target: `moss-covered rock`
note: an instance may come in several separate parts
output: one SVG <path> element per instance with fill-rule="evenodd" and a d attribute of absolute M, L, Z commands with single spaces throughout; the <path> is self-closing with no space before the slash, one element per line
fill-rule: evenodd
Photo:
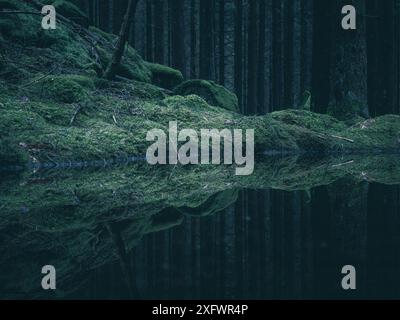
<path fill-rule="evenodd" d="M 189 80 L 176 87 L 174 91 L 176 95 L 181 95 L 185 96 L 188 95 L 195 94 L 201 97 L 211 105 L 217 106 L 230 111 L 239 112 L 238 101 L 237 96 L 222 86 L 219 85 L 212 81 L 200 80 Z"/>
<path fill-rule="evenodd" d="M 148 63 L 149 68 L 152 74 L 152 83 L 160 87 L 171 90 L 183 82 L 183 77 L 182 73 L 178 70 L 163 65 L 152 63 Z"/>
<path fill-rule="evenodd" d="M 44 98 L 63 103 L 71 103 L 83 101 L 87 99 L 90 91 L 94 90 L 94 86 L 93 82 L 90 78 L 82 76 L 76 75 L 61 75 L 59 76 L 50 76 L 39 82 L 35 85 L 37 92 Z"/>

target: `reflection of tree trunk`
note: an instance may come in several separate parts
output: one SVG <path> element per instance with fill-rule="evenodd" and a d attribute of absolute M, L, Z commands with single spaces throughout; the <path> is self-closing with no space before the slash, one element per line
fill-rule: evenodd
<path fill-rule="evenodd" d="M 224 247 L 223 258 L 225 263 L 223 267 L 224 267 L 224 282 L 223 280 L 224 288 L 224 297 L 228 299 L 234 298 L 236 294 L 235 285 L 235 266 L 236 262 L 235 249 L 235 205 L 231 205 L 227 210 L 225 219 L 224 220 L 224 228 L 223 232 L 224 242 Z"/>
<path fill-rule="evenodd" d="M 313 235 L 312 222 L 312 198 L 311 191 L 307 190 L 307 191 L 302 192 L 302 200 L 301 198 L 302 212 L 301 219 L 300 223 L 302 227 L 301 231 L 302 233 L 302 242 L 300 247 L 302 260 L 302 290 L 303 298 L 311 297 L 311 293 L 313 292 L 314 282 L 314 239 Z"/>
<path fill-rule="evenodd" d="M 136 284 L 135 278 L 132 273 L 132 268 L 130 262 L 128 258 L 124 241 L 121 232 L 116 224 L 108 223 L 107 228 L 115 245 L 122 271 L 124 277 L 131 297 L 135 298 L 139 298 L 139 293 Z"/>
<path fill-rule="evenodd" d="M 357 287 L 358 293 L 362 293 L 365 289 L 361 286 L 364 282 L 364 268 L 366 256 L 367 226 L 368 185 L 368 182 L 356 182 L 352 180 L 342 179 L 334 183 L 328 187 L 330 199 L 330 205 L 332 212 L 331 229 L 333 250 L 336 257 L 335 260 L 339 265 L 335 266 L 339 272 L 344 265 L 352 265 L 356 267 L 360 285 Z"/>
<path fill-rule="evenodd" d="M 400 278 L 398 275 L 400 268 L 400 239 L 399 235 L 400 225 L 400 218 L 399 214 L 400 202 L 400 186 L 389 186 L 380 184 L 372 183 L 369 188 L 368 211 L 368 238 L 367 245 L 368 255 L 366 281 L 367 279 L 367 292 L 374 292 L 374 297 L 381 298 L 397 298 L 400 285 Z M 377 270 L 385 270 L 381 273 Z"/>
<path fill-rule="evenodd" d="M 331 247 L 334 246 L 330 237 L 330 231 L 331 227 L 330 222 L 330 212 L 328 207 L 329 199 L 328 191 L 326 186 L 314 188 L 312 194 L 311 206 L 312 210 L 312 223 L 313 243 L 315 247 L 314 252 L 314 261 L 315 270 L 313 274 L 314 281 L 313 292 L 315 297 L 322 298 L 326 298 L 331 294 L 331 290 L 327 288 L 335 288 L 338 284 L 333 282 L 334 275 L 338 273 L 336 266 L 332 265 Z"/>

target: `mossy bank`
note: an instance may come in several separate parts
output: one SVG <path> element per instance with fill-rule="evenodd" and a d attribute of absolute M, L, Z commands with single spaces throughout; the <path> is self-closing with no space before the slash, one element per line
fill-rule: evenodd
<path fill-rule="evenodd" d="M 63 1 L 56 1 L 66 19 L 60 19 L 56 30 L 41 30 L 40 15 L 19 15 L 18 23 L 13 15 L 0 15 L 0 37 L 1 45 L 0 68 L 0 162 L 10 164 L 23 163 L 29 161 L 61 161 L 81 159 L 108 159 L 122 155 L 144 155 L 148 146 L 145 139 L 147 131 L 154 128 L 168 129 L 168 121 L 177 121 L 180 128 L 255 129 L 255 150 L 260 153 L 336 152 L 345 153 L 361 152 L 365 153 L 398 152 L 400 145 L 400 117 L 392 115 L 362 121 L 351 126 L 330 116 L 313 113 L 305 110 L 286 110 L 263 116 L 244 117 L 237 112 L 237 100 L 234 94 L 214 83 L 198 80 L 184 83 L 181 73 L 170 68 L 145 62 L 132 47 L 128 47 L 115 81 L 106 81 L 100 77 L 111 56 L 116 40 L 115 36 L 85 25 L 83 13 L 77 14 L 73 5 Z M 34 6 L 23 2 L 1 0 L 2 8 L 14 10 L 29 11 L 38 10 Z M 69 22 L 68 15 L 80 17 L 79 21 Z"/>

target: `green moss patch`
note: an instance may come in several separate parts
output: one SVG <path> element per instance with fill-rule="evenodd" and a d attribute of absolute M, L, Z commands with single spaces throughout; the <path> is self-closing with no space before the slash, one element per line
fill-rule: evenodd
<path fill-rule="evenodd" d="M 238 102 L 236 95 L 225 88 L 219 85 L 212 81 L 200 80 L 190 80 L 185 82 L 180 85 L 174 90 L 175 94 L 180 95 L 186 95 L 195 94 L 201 97 L 211 105 L 217 106 L 227 110 L 237 112 L 239 111 Z"/>
<path fill-rule="evenodd" d="M 60 76 L 50 76 L 41 81 L 38 82 L 35 87 L 37 92 L 39 92 L 43 98 L 44 98 L 63 103 L 71 103 L 83 101 L 87 99 L 89 94 L 89 91 L 94 89 L 94 84 L 89 78 L 81 76 L 73 75 L 64 75 Z"/>
<path fill-rule="evenodd" d="M 149 68 L 152 74 L 152 83 L 160 87 L 171 90 L 183 82 L 183 76 L 180 71 L 160 64 L 148 63 Z"/>

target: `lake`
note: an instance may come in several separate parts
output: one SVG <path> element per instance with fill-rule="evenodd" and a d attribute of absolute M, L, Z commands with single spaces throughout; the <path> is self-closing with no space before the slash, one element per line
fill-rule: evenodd
<path fill-rule="evenodd" d="M 369 157 L 348 155 L 339 157 L 267 157 L 257 160 L 254 175 L 247 177 L 234 176 L 234 168 L 219 166 L 191 167 L 171 166 L 160 168 L 141 163 L 133 163 L 81 168 L 54 168 L 47 170 L 13 170 L 3 167 L 0 185 L 0 298 L 83 299 L 103 298 L 112 299 L 215 299 L 400 298 L 400 166 L 398 155 Z M 41 267 L 52 264 L 57 272 L 57 290 L 46 291 L 41 288 Z M 344 265 L 353 265 L 356 271 L 357 290 L 343 290 L 341 283 L 344 276 L 341 272 Z"/>

